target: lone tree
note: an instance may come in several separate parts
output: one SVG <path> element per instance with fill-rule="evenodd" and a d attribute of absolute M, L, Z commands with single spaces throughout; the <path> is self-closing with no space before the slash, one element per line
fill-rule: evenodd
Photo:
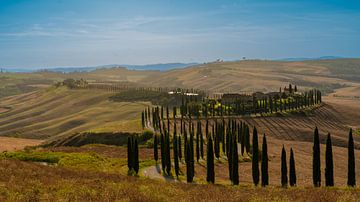
<path fill-rule="evenodd" d="M 321 185 L 321 171 L 320 154 L 320 143 L 318 129 L 316 126 L 314 133 L 314 137 L 313 154 L 313 185 L 316 187 L 320 187 Z"/>
<path fill-rule="evenodd" d="M 325 182 L 326 186 L 334 186 L 334 182 L 333 165 L 333 161 L 332 146 L 331 137 L 329 132 L 327 137 L 326 144 L 326 159 L 325 178 Z"/>
<path fill-rule="evenodd" d="M 352 129 L 351 128 L 349 134 L 348 151 L 348 176 L 347 185 L 352 187 L 356 185 L 355 165 L 355 161 L 354 146 L 354 142 L 352 133 Z"/>
<path fill-rule="evenodd" d="M 287 171 L 286 154 L 286 150 L 285 152 L 284 144 L 283 146 L 281 156 L 281 183 L 282 187 L 287 187 L 288 182 Z"/>
<path fill-rule="evenodd" d="M 258 136 L 256 127 L 254 125 L 253 138 L 253 142 L 252 159 L 252 174 L 253 182 L 255 185 L 256 187 L 259 183 L 259 159 L 258 142 Z"/>
<path fill-rule="evenodd" d="M 296 186 L 296 175 L 295 162 L 293 150 L 291 147 L 290 152 L 290 168 L 289 172 L 290 182 L 290 186 Z"/>
<path fill-rule="evenodd" d="M 214 159 L 213 142 L 211 136 L 208 136 L 207 153 L 207 182 L 211 183 L 215 183 L 215 179 L 214 164 Z"/>
<path fill-rule="evenodd" d="M 267 147 L 267 143 L 265 133 L 263 137 L 262 151 L 262 155 L 261 172 L 261 182 L 263 187 L 269 185 L 268 167 L 268 160 Z"/>

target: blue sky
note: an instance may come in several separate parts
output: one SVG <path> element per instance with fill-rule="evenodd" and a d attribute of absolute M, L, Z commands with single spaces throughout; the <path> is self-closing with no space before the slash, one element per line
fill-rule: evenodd
<path fill-rule="evenodd" d="M 269 59 L 293 57 L 317 57 L 327 55 L 350 57 L 360 57 L 360 1 L 315 1 L 248 0 L 150 0 L 0 0 L 0 67 L 45 68 L 63 66 L 91 66 L 109 64 L 140 64 L 178 62 L 197 62 L 212 61 L 218 58 L 226 60 L 235 60 L 243 57 Z"/>

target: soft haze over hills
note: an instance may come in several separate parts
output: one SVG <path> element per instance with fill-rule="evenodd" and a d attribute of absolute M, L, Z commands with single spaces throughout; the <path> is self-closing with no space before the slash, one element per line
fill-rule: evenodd
<path fill-rule="evenodd" d="M 0 67 L 34 67 L 99 66 L 105 64 L 153 64 L 180 61 L 187 63 L 213 61 L 219 58 L 226 60 L 236 60 L 243 57 L 269 59 L 295 57 L 314 58 L 324 55 L 340 55 L 346 57 L 359 57 L 360 49 L 359 41 L 360 31 L 360 1 L 307 1 L 287 1 L 281 0 L 263 1 L 230 0 L 218 1 L 214 0 L 204 1 L 168 1 L 164 0 L 154 1 L 141 0 L 137 1 L 87 1 L 83 0 L 65 1 L 23 1 L 1 0 L 0 5 Z"/>

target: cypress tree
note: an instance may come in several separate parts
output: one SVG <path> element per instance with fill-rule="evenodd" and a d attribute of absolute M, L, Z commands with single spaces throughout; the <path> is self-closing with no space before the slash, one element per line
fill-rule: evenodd
<path fill-rule="evenodd" d="M 291 147 L 290 152 L 290 168 L 289 172 L 290 182 L 290 186 L 296 186 L 296 175 L 295 162 L 293 150 Z"/>
<path fill-rule="evenodd" d="M 199 136 L 200 131 L 199 126 L 200 122 L 197 123 L 196 139 L 196 156 L 197 162 L 199 162 L 200 156 L 200 134 Z"/>
<path fill-rule="evenodd" d="M 213 146 L 213 142 L 211 136 L 208 137 L 207 152 L 207 182 L 211 183 L 215 183 L 215 179 L 214 162 L 214 157 Z"/>
<path fill-rule="evenodd" d="M 355 161 L 354 146 L 354 142 L 352 133 L 352 129 L 351 128 L 349 133 L 348 150 L 348 176 L 347 185 L 350 186 L 354 187 L 356 184 L 355 166 Z"/>
<path fill-rule="evenodd" d="M 236 136 L 233 136 L 233 140 L 232 148 L 233 146 L 232 159 L 232 173 L 233 185 L 237 185 L 239 184 L 239 180 L 238 165 L 239 162 L 238 157 L 238 149 L 237 145 Z"/>
<path fill-rule="evenodd" d="M 313 154 L 313 183 L 315 187 L 320 187 L 321 185 L 321 171 L 320 154 L 320 143 L 318 129 L 316 126 L 314 133 L 314 137 Z"/>
<path fill-rule="evenodd" d="M 160 144 L 161 148 L 160 146 L 161 154 L 161 161 L 162 169 L 163 173 L 165 173 L 166 165 L 166 160 L 165 147 L 165 143 L 164 136 L 161 132 L 160 138 L 160 142 L 161 146 Z"/>
<path fill-rule="evenodd" d="M 145 120 L 144 113 L 143 111 L 141 115 L 142 129 L 146 128 L 145 127 Z"/>
<path fill-rule="evenodd" d="M 326 144 L 326 159 L 325 178 L 325 182 L 326 186 L 334 186 L 334 182 L 333 165 L 333 161 L 332 146 L 331 137 L 329 132 L 327 137 Z"/>
<path fill-rule="evenodd" d="M 181 139 L 181 135 L 179 135 L 178 138 L 178 155 L 180 162 L 182 158 L 182 148 Z"/>
<path fill-rule="evenodd" d="M 204 150 L 203 146 L 204 144 L 204 140 L 201 126 L 200 124 L 200 148 L 201 158 L 204 159 Z"/>
<path fill-rule="evenodd" d="M 253 183 L 257 186 L 259 182 L 259 161 L 258 138 L 257 130 L 255 126 L 254 125 L 253 136 L 253 142 L 252 159 L 252 173 Z"/>
<path fill-rule="evenodd" d="M 178 178 L 179 175 L 179 165 L 178 150 L 178 145 L 177 141 L 178 139 L 176 134 L 174 134 L 173 141 L 173 149 L 174 159 L 174 163 L 175 173 Z"/>
<path fill-rule="evenodd" d="M 171 153 L 170 146 L 170 139 L 168 131 L 166 137 L 165 135 L 166 139 L 166 145 L 165 143 L 166 147 L 166 171 L 167 175 L 171 175 L 171 158 L 170 154 L 171 156 L 170 151 Z"/>
<path fill-rule="evenodd" d="M 288 182 L 287 171 L 286 154 L 286 150 L 285 152 L 284 144 L 283 146 L 281 156 L 281 183 L 282 187 L 287 187 Z"/>
<path fill-rule="evenodd" d="M 127 145 L 127 153 L 128 165 L 128 169 L 130 172 L 133 168 L 133 154 L 132 143 L 132 139 L 129 135 Z"/>
<path fill-rule="evenodd" d="M 134 146 L 133 153 L 134 151 L 133 166 L 134 170 L 136 174 L 138 174 L 139 168 L 139 155 L 138 142 L 136 136 L 134 139 Z"/>
<path fill-rule="evenodd" d="M 158 139 L 156 134 L 154 134 L 154 146 L 153 144 L 154 148 L 154 158 L 157 163 L 158 159 Z"/>
<path fill-rule="evenodd" d="M 193 182 L 193 170 L 192 166 L 193 162 L 192 164 L 191 151 L 192 153 L 191 148 L 190 139 L 187 143 L 186 152 L 186 166 L 187 178 L 187 182 L 189 183 Z"/>
<path fill-rule="evenodd" d="M 264 187 L 268 185 L 269 185 L 268 167 L 268 160 L 267 147 L 267 143 L 265 133 L 263 137 L 262 151 L 262 155 L 261 172 L 261 178 L 262 186 Z"/>

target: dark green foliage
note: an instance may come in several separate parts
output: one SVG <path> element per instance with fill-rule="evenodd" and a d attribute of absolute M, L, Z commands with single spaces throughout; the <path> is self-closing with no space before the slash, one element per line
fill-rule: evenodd
<path fill-rule="evenodd" d="M 142 129 L 146 128 L 145 127 L 145 117 L 144 112 L 142 112 L 141 117 Z"/>
<path fill-rule="evenodd" d="M 204 146 L 203 148 L 204 143 L 203 132 L 202 134 L 201 124 L 200 126 L 200 148 L 201 158 L 204 159 Z"/>
<path fill-rule="evenodd" d="M 154 136 L 154 145 L 153 143 L 154 151 L 154 158 L 157 163 L 158 159 L 158 137 L 155 133 Z"/>
<path fill-rule="evenodd" d="M 138 174 L 139 168 L 139 159 L 138 142 L 137 137 L 131 136 L 132 137 L 128 137 L 127 153 L 128 161 L 128 173 L 130 174 L 132 171 Z"/>
<path fill-rule="evenodd" d="M 287 170 L 286 153 L 284 146 L 284 144 L 282 149 L 281 156 L 281 183 L 282 187 L 287 187 L 288 183 Z"/>
<path fill-rule="evenodd" d="M 171 153 L 170 148 L 170 139 L 169 134 L 168 132 L 165 139 L 166 141 L 165 145 L 166 149 L 166 171 L 167 175 L 171 175 L 171 160 L 170 151 Z"/>
<path fill-rule="evenodd" d="M 200 156 L 200 132 L 201 134 L 200 129 L 200 124 L 201 124 L 199 120 L 197 123 L 196 139 L 196 158 L 197 162 L 199 162 Z"/>
<path fill-rule="evenodd" d="M 182 148 L 181 139 L 181 135 L 179 135 L 178 140 L 178 155 L 180 162 L 182 158 Z"/>
<path fill-rule="evenodd" d="M 313 154 L 313 185 L 316 187 L 320 187 L 321 185 L 321 171 L 320 154 L 320 141 L 319 136 L 318 129 L 316 126 L 314 133 L 314 137 Z"/>
<path fill-rule="evenodd" d="M 258 136 L 256 127 L 254 125 L 253 135 L 253 139 L 252 144 L 253 142 L 252 159 L 252 176 L 254 185 L 257 186 L 259 182 L 259 153 L 258 146 Z"/>
<path fill-rule="evenodd" d="M 187 146 L 185 150 L 186 150 L 186 168 L 187 178 L 187 182 L 189 183 L 193 182 L 194 172 L 192 171 L 194 171 L 193 167 L 194 165 L 193 158 L 190 156 L 194 156 L 192 154 L 191 144 L 190 141 L 191 140 L 187 141 Z"/>
<path fill-rule="evenodd" d="M 269 185 L 268 165 L 268 160 L 267 147 L 267 143 L 265 133 L 263 137 L 262 151 L 262 155 L 261 172 L 261 182 L 262 186 L 266 186 Z"/>
<path fill-rule="evenodd" d="M 138 174 L 139 168 L 139 154 L 138 143 L 137 138 L 134 138 L 134 146 L 133 150 L 134 154 L 133 161 L 133 167 L 136 174 Z"/>
<path fill-rule="evenodd" d="M 177 177 L 178 177 L 180 173 L 179 170 L 179 165 L 178 150 L 178 142 L 177 144 L 178 139 L 176 134 L 174 134 L 173 141 L 173 147 L 174 163 L 175 173 Z"/>
<path fill-rule="evenodd" d="M 161 132 L 160 137 L 160 144 L 161 148 L 160 146 L 161 154 L 161 161 L 162 169 L 163 173 L 165 173 L 166 165 L 166 160 L 165 141 L 164 135 Z"/>
<path fill-rule="evenodd" d="M 238 165 L 239 162 L 238 157 L 238 149 L 237 145 L 236 136 L 233 136 L 232 143 L 232 179 L 233 185 L 237 185 L 239 184 L 239 180 Z"/>
<path fill-rule="evenodd" d="M 290 154 L 290 167 L 289 174 L 290 186 L 296 186 L 296 179 L 297 181 L 296 174 L 295 162 L 293 150 L 291 147 Z"/>
<path fill-rule="evenodd" d="M 351 128 L 349 133 L 348 150 L 348 176 L 347 185 L 352 187 L 356 185 L 355 165 L 355 161 L 354 146 L 354 142 L 352 133 L 352 129 Z"/>
<path fill-rule="evenodd" d="M 333 165 L 333 161 L 332 146 L 331 137 L 329 132 L 327 137 L 326 144 L 326 156 L 325 160 L 326 164 L 325 173 L 325 182 L 326 186 L 334 186 L 334 180 Z"/>
<path fill-rule="evenodd" d="M 207 182 L 211 183 L 215 183 L 215 179 L 214 162 L 214 157 L 213 146 L 213 142 L 211 136 L 208 137 L 207 152 Z"/>

